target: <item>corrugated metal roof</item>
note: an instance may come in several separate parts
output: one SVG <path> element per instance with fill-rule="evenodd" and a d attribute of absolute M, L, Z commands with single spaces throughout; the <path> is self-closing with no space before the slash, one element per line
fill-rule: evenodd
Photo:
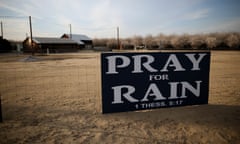
<path fill-rule="evenodd" d="M 92 39 L 85 35 L 81 34 L 72 34 L 72 39 L 75 40 L 87 40 L 91 41 Z M 65 34 L 69 37 L 71 36 L 69 34 Z"/>
<path fill-rule="evenodd" d="M 75 41 L 79 44 L 83 45 L 85 43 L 82 41 L 92 41 L 92 39 L 85 35 L 81 34 L 72 34 L 71 37 L 72 35 L 71 39 Z M 70 37 L 70 35 L 68 34 L 64 34 L 68 36 L 67 37 L 71 38 Z"/>
<path fill-rule="evenodd" d="M 38 44 L 77 44 L 74 40 L 68 39 L 55 38 L 45 37 L 33 37 L 33 41 L 37 43 Z"/>

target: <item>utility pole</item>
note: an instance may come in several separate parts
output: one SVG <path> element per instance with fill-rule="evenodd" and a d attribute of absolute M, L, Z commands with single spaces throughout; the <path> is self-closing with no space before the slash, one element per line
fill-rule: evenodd
<path fill-rule="evenodd" d="M 119 34 L 119 27 L 117 27 L 117 46 L 119 50 L 121 49 L 120 45 Z"/>
<path fill-rule="evenodd" d="M 30 28 L 30 35 L 31 43 L 32 55 L 34 55 L 33 41 L 32 33 L 32 29 L 31 16 L 29 16 L 29 20 Z"/>
<path fill-rule="evenodd" d="M 71 40 L 72 38 L 72 29 L 71 24 L 69 24 L 70 28 L 70 36 L 69 34 Z"/>
<path fill-rule="evenodd" d="M 1 36 L 3 40 L 3 24 L 1 20 Z"/>

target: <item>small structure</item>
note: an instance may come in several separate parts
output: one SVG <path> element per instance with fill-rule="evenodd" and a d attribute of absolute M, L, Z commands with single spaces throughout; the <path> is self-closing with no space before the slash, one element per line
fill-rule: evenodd
<path fill-rule="evenodd" d="M 20 41 L 10 41 L 12 47 L 12 51 L 18 53 L 20 53 L 22 51 L 23 47 L 23 43 Z"/>
<path fill-rule="evenodd" d="M 93 47 L 93 43 L 92 39 L 85 35 L 81 34 L 70 34 L 72 35 L 68 34 L 64 34 L 60 37 L 63 39 L 70 39 L 76 42 L 77 42 L 79 50 L 80 49 L 92 49 Z"/>
<path fill-rule="evenodd" d="M 23 52 L 37 52 L 44 53 L 48 52 L 52 53 L 65 52 L 77 52 L 78 50 L 78 43 L 70 39 L 53 38 L 47 37 L 33 37 L 33 41 L 31 46 L 31 39 L 32 38 L 28 37 L 23 41 Z M 33 50 L 32 48 L 33 46 Z"/>

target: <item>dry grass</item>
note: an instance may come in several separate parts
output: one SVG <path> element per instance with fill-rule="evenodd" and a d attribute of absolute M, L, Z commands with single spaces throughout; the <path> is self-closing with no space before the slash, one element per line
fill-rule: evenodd
<path fill-rule="evenodd" d="M 0 91 L 2 95 L 2 102 L 4 122 L 0 124 L 0 143 L 96 143 L 177 143 L 240 143 L 240 128 L 239 124 L 240 118 L 240 64 L 240 51 L 212 51 L 210 82 L 210 96 L 208 105 L 160 109 L 150 111 L 132 112 L 102 115 L 100 112 L 101 99 L 99 93 L 99 73 L 100 69 L 99 60 L 99 53 L 68 54 L 64 55 L 38 56 L 38 61 L 34 62 L 21 62 L 26 56 L 18 56 L 0 55 Z"/>

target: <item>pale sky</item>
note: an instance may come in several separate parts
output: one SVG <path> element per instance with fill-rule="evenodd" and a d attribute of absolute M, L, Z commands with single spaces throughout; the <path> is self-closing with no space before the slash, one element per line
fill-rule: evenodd
<path fill-rule="evenodd" d="M 22 40 L 29 36 L 29 25 L 28 16 L 32 16 L 33 36 L 50 37 L 59 37 L 64 33 L 69 33 L 69 24 L 72 24 L 72 33 L 77 34 L 85 34 L 92 38 L 116 37 L 116 30 L 118 26 L 120 29 L 120 37 L 124 38 L 136 35 L 145 36 L 149 34 L 156 35 L 160 33 L 167 34 L 180 34 L 187 33 L 192 34 L 199 33 L 222 32 L 240 32 L 240 0 L 0 0 L 0 19 L 3 23 L 3 28 L 4 38 L 18 40 Z"/>

